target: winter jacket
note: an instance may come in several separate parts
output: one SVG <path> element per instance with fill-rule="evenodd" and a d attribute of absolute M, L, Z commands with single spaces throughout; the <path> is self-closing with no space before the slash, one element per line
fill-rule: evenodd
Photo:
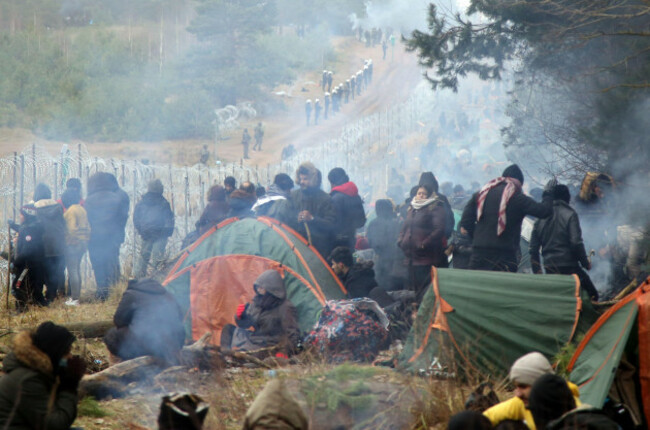
<path fill-rule="evenodd" d="M 510 420 L 524 421 L 527 426 L 532 430 L 536 429 L 532 414 L 519 397 L 512 397 L 511 399 L 504 401 L 493 406 L 484 411 L 483 413 L 491 422 L 493 426 L 496 426 L 503 421 Z M 579 397 L 579 388 L 574 384 L 567 381 L 567 384 L 573 395 L 577 406 L 581 405 Z"/>
<path fill-rule="evenodd" d="M 531 236 L 529 251 L 534 272 L 541 273 L 539 253 L 541 247 L 545 267 L 575 267 L 580 263 L 584 268 L 588 267 L 589 263 L 582 238 L 582 235 L 577 213 L 569 204 L 561 200 L 554 200 L 553 205 L 553 212 L 550 217 L 536 221 Z"/>
<path fill-rule="evenodd" d="M 111 352 L 116 351 L 118 356 L 125 358 L 132 358 L 144 355 L 151 355 L 173 361 L 175 354 L 184 346 L 185 332 L 183 325 L 183 315 L 179 305 L 171 294 L 161 284 L 154 280 L 146 278 L 139 281 L 131 281 L 120 302 L 113 318 L 114 323 L 118 330 L 122 330 L 118 337 L 107 334 L 105 341 Z"/>
<path fill-rule="evenodd" d="M 525 216 L 529 215 L 539 218 L 546 218 L 552 214 L 552 196 L 545 194 L 542 203 L 537 202 L 519 190 L 511 197 L 506 208 L 506 224 L 505 229 L 501 235 L 497 235 L 498 214 L 502 193 L 507 184 L 503 183 L 496 186 L 488 192 L 485 202 L 481 219 L 477 222 L 477 203 L 478 193 L 475 193 L 464 208 L 460 223 L 461 227 L 466 229 L 471 237 L 474 250 L 493 250 L 498 253 L 505 253 L 509 255 L 514 255 L 518 252 L 522 223 Z"/>
<path fill-rule="evenodd" d="M 399 221 L 395 218 L 384 218 L 378 217 L 371 221 L 368 226 L 366 235 L 370 244 L 371 248 L 375 251 L 378 256 L 378 265 L 382 266 L 386 265 L 390 268 L 395 260 L 403 256 L 402 252 L 397 245 L 397 242 L 400 231 Z"/>
<path fill-rule="evenodd" d="M 357 186 L 352 182 L 346 182 L 344 184 L 334 187 L 330 193 L 332 205 L 336 212 L 336 241 L 341 244 L 353 242 L 356 229 L 365 226 L 366 219 L 362 201 L 358 193 Z"/>
<path fill-rule="evenodd" d="M 100 246 L 108 244 L 119 245 L 124 242 L 125 234 L 125 228 L 129 212 L 130 201 L 128 195 L 120 188 L 114 175 L 104 172 L 98 172 L 88 179 L 88 194 L 84 205 L 91 228 L 90 244 Z"/>
<path fill-rule="evenodd" d="M 350 298 L 354 298 L 369 297 L 369 292 L 378 285 L 375 279 L 375 274 L 372 261 L 364 261 L 364 262 L 354 264 L 344 276 L 340 277 L 341 282 L 344 284 Z"/>
<path fill-rule="evenodd" d="M 40 271 L 44 274 L 45 270 L 44 260 L 45 256 L 43 238 L 43 227 L 36 217 L 29 216 L 25 218 L 25 222 L 21 223 L 18 235 L 18 239 L 16 249 L 16 254 L 13 259 L 15 273 L 19 276 L 22 271 L 26 268 L 33 272 Z"/>
<path fill-rule="evenodd" d="M 5 374 L 0 380 L 0 425 L 3 429 L 16 430 L 31 430 L 35 429 L 52 430 L 68 430 L 76 419 L 78 398 L 76 392 L 61 389 L 57 390 L 57 378 L 53 373 L 53 367 L 50 358 L 33 344 L 30 332 L 24 331 L 16 335 L 12 352 L 8 354 L 4 360 L 3 367 Z M 52 402 L 51 409 L 48 405 Z"/>
<path fill-rule="evenodd" d="M 271 184 L 265 195 L 259 198 L 252 208 L 256 215 L 257 216 L 264 216 L 273 218 L 287 225 L 291 220 L 291 211 L 289 198 L 289 193 L 286 193 L 279 188 L 276 184 Z"/>
<path fill-rule="evenodd" d="M 55 257 L 64 255 L 66 228 L 66 224 L 63 215 L 63 210 L 62 206 L 52 199 L 44 199 L 35 202 L 36 214 L 43 228 L 43 242 L 45 257 Z"/>
<path fill-rule="evenodd" d="M 597 408 L 587 405 L 583 405 L 566 413 L 559 418 L 547 424 L 547 430 L 567 430 L 578 429 L 601 430 L 621 430 L 621 426 L 608 417 L 605 412 Z"/>
<path fill-rule="evenodd" d="M 311 238 L 311 243 L 319 252 L 324 258 L 328 257 L 332 249 L 336 217 L 336 211 L 332 204 L 330 196 L 319 188 L 310 187 L 305 190 L 299 189 L 292 192 L 290 205 L 291 211 L 291 221 L 289 225 L 306 239 Z M 297 217 L 298 213 L 306 209 L 315 218 L 307 223 L 298 222 Z M 308 227 L 309 234 L 305 225 L 306 223 Z"/>
<path fill-rule="evenodd" d="M 90 238 L 90 226 L 86 211 L 80 204 L 73 204 L 63 214 L 66 225 L 66 243 L 68 246 L 72 246 L 81 244 L 86 245 Z"/>
<path fill-rule="evenodd" d="M 136 204 L 133 217 L 134 221 L 134 225 L 139 235 L 145 240 L 153 240 L 170 237 L 173 233 L 174 229 L 174 215 L 168 202 L 161 194 L 153 192 L 148 192 L 143 195 L 141 200 Z"/>
<path fill-rule="evenodd" d="M 446 241 L 444 235 L 446 220 L 446 208 L 441 200 L 437 199 L 421 209 L 414 209 L 413 206 L 409 207 L 406 218 L 403 225 L 398 238 L 398 246 L 403 250 L 406 257 L 413 265 L 432 265 L 438 267 L 447 267 L 447 258 L 444 252 Z"/>
<path fill-rule="evenodd" d="M 196 224 L 197 228 L 201 234 L 205 233 L 208 229 L 226 219 L 229 211 L 229 203 L 225 200 L 216 201 L 216 200 L 208 203 Z"/>
<path fill-rule="evenodd" d="M 248 350 L 277 345 L 286 346 L 289 351 L 295 349 L 300 337 L 296 308 L 286 297 L 286 289 L 283 281 L 277 272 L 266 271 L 255 282 L 265 288 L 267 293 L 275 298 L 271 307 L 263 304 L 262 296 L 258 295 L 250 302 L 241 318 L 236 319 L 237 326 L 243 329 L 253 328 L 254 332 L 248 332 L 248 339 L 243 345 L 239 345 L 240 349 Z"/>

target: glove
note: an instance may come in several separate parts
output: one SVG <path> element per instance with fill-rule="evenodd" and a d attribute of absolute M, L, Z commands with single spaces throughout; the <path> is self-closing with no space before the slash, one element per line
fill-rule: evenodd
<path fill-rule="evenodd" d="M 237 306 L 236 313 L 236 317 L 237 319 L 241 319 L 247 307 L 247 304 L 240 304 Z"/>
<path fill-rule="evenodd" d="M 79 356 L 71 356 L 67 361 L 67 365 L 62 370 L 62 374 L 60 378 L 60 386 L 61 390 L 72 391 L 76 391 L 81 379 L 84 375 L 86 370 L 86 362 Z"/>

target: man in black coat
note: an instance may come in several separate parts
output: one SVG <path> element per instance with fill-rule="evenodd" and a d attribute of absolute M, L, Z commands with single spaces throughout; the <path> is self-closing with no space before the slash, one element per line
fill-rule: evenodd
<path fill-rule="evenodd" d="M 105 172 L 97 172 L 88 179 L 88 194 L 84 205 L 91 228 L 91 234 L 88 246 L 89 255 L 95 276 L 97 287 L 97 299 L 104 300 L 109 296 L 109 288 L 119 279 L 120 273 L 119 250 L 125 238 L 125 226 L 128 218 L 130 202 L 128 195 L 119 186 L 117 180 L 113 174 Z"/>
<path fill-rule="evenodd" d="M 337 167 L 329 171 L 328 178 L 331 185 L 331 190 L 330 194 L 332 203 L 336 212 L 336 224 L 337 228 L 334 246 L 344 246 L 353 249 L 356 241 L 355 234 L 357 229 L 363 227 L 366 221 L 365 213 L 362 200 L 359 195 L 357 186 L 350 180 L 343 168 Z"/>
<path fill-rule="evenodd" d="M 321 190 L 322 177 L 320 172 L 311 162 L 305 162 L 300 165 L 296 173 L 296 181 L 301 188 L 291 193 L 290 203 L 291 219 L 290 226 L 305 238 L 325 258 L 329 255 L 332 249 L 332 238 L 335 230 L 336 212 L 332 204 L 330 195 Z"/>
<path fill-rule="evenodd" d="M 180 307 L 173 296 L 158 282 L 152 279 L 146 278 L 139 281 L 131 280 L 118 306 L 113 319 L 115 327 L 109 330 L 105 336 L 104 341 L 110 353 L 121 360 L 126 360 L 145 355 L 150 355 L 162 359 L 169 364 L 174 364 L 178 362 L 178 353 L 184 344 L 185 332 L 183 325 L 183 315 Z"/>
<path fill-rule="evenodd" d="M 536 220 L 531 236 L 529 252 L 534 273 L 542 273 L 540 258 L 540 249 L 541 247 L 545 273 L 568 274 L 577 274 L 582 286 L 594 300 L 598 300 L 598 293 L 593 283 L 584 269 L 591 270 L 591 264 L 587 256 L 584 244 L 579 220 L 576 211 L 569 205 L 571 196 L 568 187 L 564 185 L 556 185 L 553 191 L 553 213 L 549 218 Z"/>
<path fill-rule="evenodd" d="M 522 221 L 525 216 L 529 215 L 539 218 L 545 218 L 552 214 L 552 196 L 549 188 L 555 185 L 554 181 L 549 181 L 541 204 L 524 194 L 521 188 L 524 181 L 523 173 L 517 165 L 513 164 L 505 169 L 501 177 L 495 178 L 487 184 L 478 192 L 474 194 L 465 207 L 460 223 L 461 233 L 468 234 L 472 239 L 473 250 L 468 269 L 517 272 L 520 252 L 519 247 Z"/>
<path fill-rule="evenodd" d="M 136 230 L 142 239 L 140 253 L 135 270 L 135 277 L 140 278 L 146 276 L 150 259 L 152 259 L 152 265 L 156 267 L 163 262 L 165 250 L 168 238 L 173 234 L 174 228 L 174 216 L 169 203 L 162 195 L 164 190 L 162 183 L 159 179 L 155 179 L 148 184 L 148 190 L 136 205 L 134 211 L 134 225 Z"/>
<path fill-rule="evenodd" d="M 400 230 L 400 224 L 395 214 L 392 202 L 387 199 L 380 199 L 375 202 L 375 209 L 377 217 L 368 224 L 366 235 L 371 247 L 377 255 L 376 278 L 379 285 L 386 290 L 393 290 L 397 283 L 394 269 L 396 265 L 400 265 L 404 257 L 403 253 L 397 245 L 397 241 Z"/>
<path fill-rule="evenodd" d="M 365 261 L 361 263 L 354 263 L 352 254 L 349 248 L 341 246 L 333 249 L 330 258 L 332 265 L 332 269 L 340 279 L 347 291 L 350 298 L 354 298 L 369 297 L 369 292 L 378 286 L 375 278 L 372 261 Z"/>

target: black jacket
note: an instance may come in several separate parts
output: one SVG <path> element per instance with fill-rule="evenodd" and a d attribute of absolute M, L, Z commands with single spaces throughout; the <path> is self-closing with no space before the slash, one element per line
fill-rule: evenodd
<path fill-rule="evenodd" d="M 119 356 L 132 357 L 143 355 L 152 355 L 170 360 L 177 351 L 183 346 L 185 335 L 183 324 L 183 315 L 179 305 L 171 294 L 156 281 L 149 279 L 144 279 L 136 282 L 132 281 L 123 295 L 113 318 L 115 326 L 119 329 L 126 329 L 129 333 L 121 335 L 122 345 L 109 345 L 113 351 L 119 351 Z M 108 335 L 105 341 L 110 342 L 110 338 Z"/>
<path fill-rule="evenodd" d="M 89 246 L 102 246 L 108 244 L 119 245 L 124 242 L 125 234 L 125 226 L 128 218 L 130 202 L 128 195 L 120 188 L 114 175 L 104 172 L 98 172 L 88 180 L 88 195 L 84 204 L 91 227 L 91 235 Z"/>
<path fill-rule="evenodd" d="M 44 199 L 35 203 L 37 217 L 43 228 L 43 244 L 45 257 L 64 256 L 66 225 L 63 215 L 63 206 L 54 200 L 48 200 Z"/>
<path fill-rule="evenodd" d="M 20 227 L 16 249 L 16 254 L 13 259 L 15 273 L 19 277 L 23 269 L 28 268 L 32 273 L 37 271 L 44 273 L 45 269 L 44 262 L 45 254 L 43 240 L 43 229 L 42 225 L 36 218 L 31 216 L 26 218 Z"/>
<path fill-rule="evenodd" d="M 341 281 L 344 285 L 350 298 L 354 298 L 369 297 L 369 292 L 378 285 L 375 279 L 375 275 L 372 261 L 366 261 L 366 262 L 354 264 L 349 270 L 347 274 L 341 277 Z"/>
<path fill-rule="evenodd" d="M 366 236 L 369 242 L 370 246 L 378 256 L 378 264 L 392 264 L 392 260 L 403 258 L 403 254 L 397 245 L 397 241 L 400 230 L 400 226 L 399 222 L 395 217 L 387 218 L 377 217 L 368 224 Z"/>
<path fill-rule="evenodd" d="M 539 218 L 546 218 L 552 214 L 552 197 L 545 194 L 541 204 L 519 191 L 512 196 L 506 208 L 506 226 L 501 236 L 497 235 L 498 213 L 502 194 L 506 184 L 502 183 L 490 190 L 484 203 L 483 214 L 481 220 L 477 222 L 477 205 L 478 193 L 474 194 L 463 210 L 460 226 L 466 229 L 471 237 L 474 251 L 479 250 L 489 250 L 494 252 L 512 254 L 518 253 L 522 222 L 525 216 L 529 215 Z"/>
<path fill-rule="evenodd" d="M 364 226 L 366 221 L 365 212 L 363 206 L 363 202 L 358 194 L 357 186 L 352 182 L 348 182 L 340 186 L 334 188 L 330 193 L 332 205 L 336 213 L 336 244 L 352 246 L 355 236 L 356 229 Z"/>
<path fill-rule="evenodd" d="M 299 189 L 292 192 L 290 200 L 291 216 L 291 221 L 290 226 L 306 239 L 310 236 L 312 244 L 324 258 L 328 257 L 332 248 L 336 216 L 336 212 L 332 204 L 330 196 L 319 188 L 312 187 L 305 190 Z M 298 213 L 306 209 L 315 218 L 311 221 L 306 223 L 298 222 L 297 217 Z M 307 224 L 309 231 L 309 235 L 304 225 Z"/>
<path fill-rule="evenodd" d="M 583 267 L 588 267 L 589 264 L 583 241 L 579 220 L 576 211 L 568 204 L 561 200 L 554 200 L 553 205 L 553 212 L 550 217 L 536 221 L 532 232 L 529 251 L 533 268 L 536 274 L 541 272 L 539 253 L 541 247 L 545 267 L 577 267 L 579 262 Z"/>
<path fill-rule="evenodd" d="M 174 226 L 174 215 L 168 202 L 161 194 L 151 192 L 147 192 L 136 205 L 134 211 L 134 225 L 139 235 L 146 240 L 152 240 L 169 237 L 173 234 Z"/>

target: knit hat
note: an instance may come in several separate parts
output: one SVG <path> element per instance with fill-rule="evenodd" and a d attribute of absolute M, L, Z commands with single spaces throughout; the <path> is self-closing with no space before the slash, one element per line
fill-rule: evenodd
<path fill-rule="evenodd" d="M 162 182 L 158 179 L 154 179 L 148 183 L 148 192 L 161 195 L 163 194 L 164 188 Z"/>
<path fill-rule="evenodd" d="M 545 374 L 553 374 L 554 372 L 548 360 L 539 352 L 532 352 L 521 357 L 514 362 L 511 368 L 509 377 L 511 381 L 522 384 L 532 386 L 536 379 Z"/>
<path fill-rule="evenodd" d="M 334 186 L 342 185 L 343 184 L 349 182 L 349 178 L 344 169 L 339 167 L 335 167 L 329 172 L 328 177 L 329 182 Z"/>
<path fill-rule="evenodd" d="M 33 344 L 47 355 L 55 368 L 61 359 L 69 352 L 72 345 L 76 338 L 68 329 L 62 326 L 56 325 L 50 321 L 41 323 L 32 336 Z"/>
<path fill-rule="evenodd" d="M 437 180 L 433 172 L 423 172 L 420 177 L 419 181 L 418 186 L 419 187 L 425 186 L 430 192 L 435 192 L 437 193 L 439 189 L 439 185 Z"/>
<path fill-rule="evenodd" d="M 513 164 L 509 166 L 503 171 L 503 172 L 501 176 L 506 177 L 508 177 L 519 180 L 522 186 L 524 182 L 524 178 L 523 173 L 517 164 Z"/>
<path fill-rule="evenodd" d="M 529 396 L 529 408 L 532 414 L 537 428 L 546 428 L 546 424 L 558 418 L 576 407 L 575 401 L 572 393 L 566 382 L 562 377 L 552 374 L 546 374 L 536 380 L 531 389 Z"/>

